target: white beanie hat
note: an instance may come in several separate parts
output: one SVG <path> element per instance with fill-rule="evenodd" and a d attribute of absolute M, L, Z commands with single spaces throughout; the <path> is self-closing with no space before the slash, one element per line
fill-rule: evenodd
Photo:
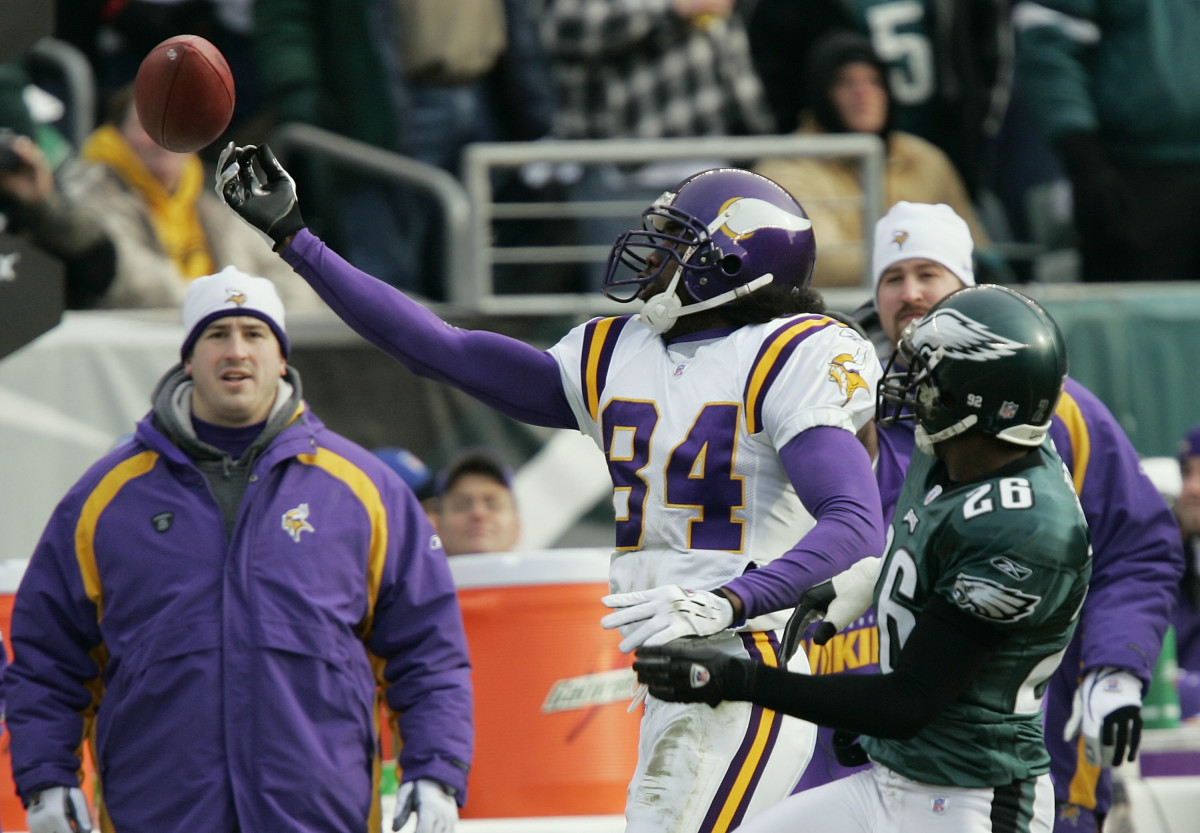
<path fill-rule="evenodd" d="M 949 270 L 966 286 L 975 286 L 972 258 L 973 242 L 968 224 L 947 204 L 930 204 L 899 201 L 876 223 L 874 240 L 872 270 L 876 289 L 884 271 L 897 262 L 912 258 L 928 259 L 940 264 Z"/>
<path fill-rule="evenodd" d="M 214 320 L 228 316 L 253 316 L 266 322 L 279 341 L 282 353 L 286 357 L 291 350 L 286 335 L 283 304 L 272 281 L 266 278 L 251 276 L 232 266 L 228 266 L 218 273 L 194 279 L 190 284 L 183 305 L 183 325 L 187 335 L 181 349 L 181 356 L 186 359 L 203 330 Z"/>

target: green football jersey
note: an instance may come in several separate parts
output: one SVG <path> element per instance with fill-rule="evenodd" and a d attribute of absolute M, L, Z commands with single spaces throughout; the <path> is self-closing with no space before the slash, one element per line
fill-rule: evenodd
<path fill-rule="evenodd" d="M 944 465 L 926 453 L 914 453 L 888 534 L 887 553 L 875 591 L 882 673 L 891 673 L 919 614 L 936 593 L 1002 632 L 1004 640 L 967 689 L 941 716 L 909 740 L 863 738 L 862 745 L 871 758 L 918 782 L 965 787 L 1001 786 L 1048 772 L 1049 758 L 1042 737 L 1041 696 L 1073 633 L 1091 575 L 1091 554 L 1086 523 L 1065 467 L 1047 440 L 1039 450 L 981 479 L 964 483 L 950 482 Z"/>

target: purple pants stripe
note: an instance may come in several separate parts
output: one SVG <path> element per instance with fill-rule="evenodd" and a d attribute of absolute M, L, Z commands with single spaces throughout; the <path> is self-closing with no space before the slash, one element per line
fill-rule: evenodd
<path fill-rule="evenodd" d="M 698 833 L 726 833 L 740 825 L 778 738 L 782 717 L 774 711 L 754 705 L 741 745 L 729 766 Z M 742 639 L 751 658 L 771 666 L 779 666 L 778 643 L 774 632 L 742 633 Z"/>

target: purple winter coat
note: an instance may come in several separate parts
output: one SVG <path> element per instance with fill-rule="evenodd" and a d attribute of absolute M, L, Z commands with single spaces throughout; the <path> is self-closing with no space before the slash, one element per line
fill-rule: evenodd
<path fill-rule="evenodd" d="M 22 796 L 49 785 L 75 785 L 80 741 L 91 735 L 106 809 L 116 830 L 191 833 L 241 831 L 366 831 L 376 792 L 372 774 L 377 745 L 374 710 L 378 682 L 400 717 L 404 778 L 431 777 L 454 787 L 463 802 L 473 742 L 471 673 L 460 611 L 445 557 L 413 493 L 375 456 L 325 428 L 303 405 L 255 461 L 231 541 L 227 538 L 217 503 L 193 462 L 146 418 L 138 424 L 135 437 L 93 465 L 56 508 L 19 587 L 12 619 L 14 657 L 5 681 L 14 778 Z"/>

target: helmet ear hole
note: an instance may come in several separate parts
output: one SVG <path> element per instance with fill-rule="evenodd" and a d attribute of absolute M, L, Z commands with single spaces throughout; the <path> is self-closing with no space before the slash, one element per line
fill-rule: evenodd
<path fill-rule="evenodd" d="M 720 267 L 723 273 L 730 276 L 735 276 L 742 270 L 742 258 L 734 254 L 729 254 L 722 258 L 720 262 Z"/>

